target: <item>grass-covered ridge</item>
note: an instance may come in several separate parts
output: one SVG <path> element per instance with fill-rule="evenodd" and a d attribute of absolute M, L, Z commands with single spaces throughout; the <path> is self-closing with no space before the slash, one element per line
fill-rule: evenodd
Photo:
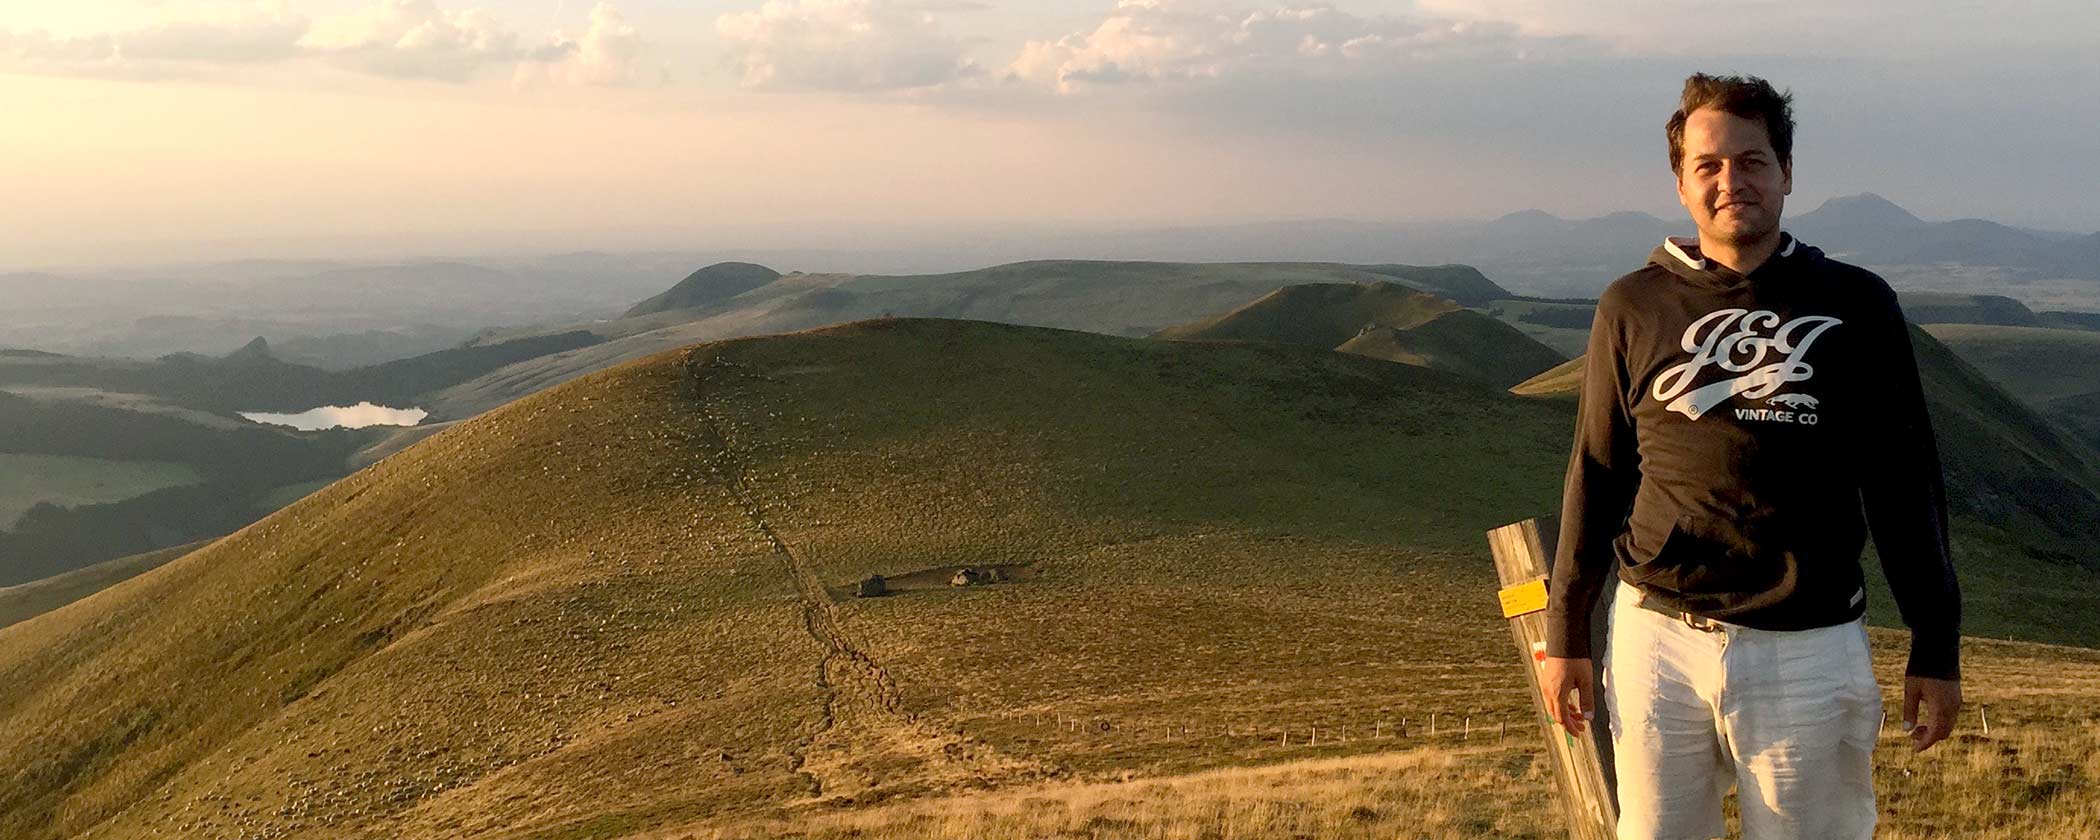
<path fill-rule="evenodd" d="M 32 759 L 0 791 L 0 835 L 115 836 L 162 830 L 209 834 L 248 818 L 328 837 L 352 829 L 410 836 L 459 836 L 478 825 L 558 825 L 631 809 L 641 825 L 771 808 L 812 795 L 855 797 L 1190 760 L 1169 744 L 1130 743 L 1122 755 L 980 726 L 968 715 L 1033 706 L 1119 716 L 1232 693 L 1250 716 L 1331 705 L 1333 690 L 1303 690 L 1342 661 L 1365 661 L 1364 688 L 1422 674 L 1410 703 L 1518 684 L 1487 610 L 1454 626 L 1428 619 L 1483 597 L 1478 531 L 1530 512 L 1555 492 L 1556 445 L 1467 435 L 1467 426 L 1558 428 L 1559 415 L 1446 374 L 1289 346 L 1222 348 L 973 323 L 898 320 L 708 346 L 625 366 L 468 421 L 202 550 L 90 598 L 0 632 L 0 750 Z M 1040 574 L 1016 584 L 819 606 L 821 591 L 868 573 L 996 563 L 1030 564 Z M 1407 637 L 1423 653 L 1362 659 Z M 831 615 L 837 635 L 811 633 L 815 615 Z M 1214 667 L 1223 656 L 1265 688 Z M 1463 472 L 1474 488 L 1454 493 L 1443 482 Z M 1278 632 L 1308 640 L 1287 650 L 1272 643 Z M 832 694 L 809 677 L 825 661 Z M 962 721 L 963 737 L 928 721 Z"/>
<path fill-rule="evenodd" d="M 1530 702 L 1496 605 L 1482 531 L 1556 506 L 1572 410 L 1564 401 L 1526 399 L 1444 372 L 1299 346 L 1151 341 L 973 322 L 897 319 L 697 346 L 610 369 L 458 424 L 214 544 L 76 603 L 0 631 L 0 752 L 20 761 L 0 782 L 0 837 L 236 836 L 393 838 L 682 836 L 947 796 L 1410 749 L 1428 738 L 1426 720 L 1524 723 Z M 1015 568 L 1009 582 L 850 598 L 853 581 L 964 566 Z M 1994 711 L 2039 726 L 2076 717 L 2056 696 L 1990 688 Z M 1450 761 L 1377 765 L 1435 774 Z M 2093 666 L 2067 656 L 2058 674 L 2090 674 Z"/>

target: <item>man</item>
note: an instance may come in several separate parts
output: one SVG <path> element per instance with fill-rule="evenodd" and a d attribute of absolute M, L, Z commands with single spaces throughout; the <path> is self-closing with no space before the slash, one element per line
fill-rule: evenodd
<path fill-rule="evenodd" d="M 1696 239 L 1669 237 L 1642 268 L 1614 281 L 1600 298 L 1589 339 L 1548 608 L 1548 641 L 1542 683 L 1557 722 L 1578 735 L 1592 715 L 1597 687 L 1589 656 L 1592 606 L 1607 584 L 1615 586 L 1602 679 L 1616 758 L 1621 838 L 1710 838 L 1724 834 L 1720 799 L 1735 785 L 1746 839 L 1835 840 L 1871 837 L 1875 819 L 1871 758 L 1883 711 L 1863 628 L 1865 593 L 1859 559 L 1869 530 L 1911 639 L 1901 719 L 1917 751 L 1948 736 L 1960 704 L 1957 651 L 1960 601 L 1950 556 L 1941 472 L 1905 321 L 1889 286 L 1873 273 L 1833 260 L 1781 230 L 1781 207 L 1792 186 L 1792 100 L 1759 78 L 1690 76 L 1666 131 L 1681 202 L 1699 231 Z"/>

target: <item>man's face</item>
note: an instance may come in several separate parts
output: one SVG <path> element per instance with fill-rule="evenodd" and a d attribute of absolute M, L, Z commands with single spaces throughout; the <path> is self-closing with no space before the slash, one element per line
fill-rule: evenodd
<path fill-rule="evenodd" d="M 1677 181 L 1680 200 L 1705 238 L 1743 246 L 1777 233 L 1784 199 L 1792 188 L 1789 168 L 1781 165 L 1762 124 L 1712 107 L 1701 107 L 1687 116 L 1682 143 L 1682 159 Z"/>

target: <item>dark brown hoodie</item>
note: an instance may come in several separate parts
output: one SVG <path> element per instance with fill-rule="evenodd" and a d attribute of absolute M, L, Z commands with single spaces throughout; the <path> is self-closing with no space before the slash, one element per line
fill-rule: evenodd
<path fill-rule="evenodd" d="M 1590 656 L 1590 606 L 1614 573 L 1656 602 L 1710 618 L 1760 629 L 1798 630 L 1849 622 L 1866 610 L 1860 555 L 1870 531 L 1902 617 L 1914 632 L 1908 674 L 1956 678 L 1960 603 L 1951 557 L 1943 479 L 1908 332 L 1894 293 L 1880 277 L 1783 236 L 1780 250 L 1746 276 L 1700 258 L 1694 240 L 1667 240 L 1644 267 L 1613 282 L 1600 297 L 1589 338 L 1575 435 L 1566 481 L 1548 613 L 1548 654 L 1575 657 Z"/>

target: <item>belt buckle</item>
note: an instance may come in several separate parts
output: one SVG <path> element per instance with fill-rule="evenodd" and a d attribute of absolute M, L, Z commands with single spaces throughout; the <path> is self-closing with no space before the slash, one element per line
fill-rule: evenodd
<path fill-rule="evenodd" d="M 1709 633 L 1719 632 L 1721 628 L 1711 619 L 1686 612 L 1679 612 L 1679 618 L 1686 626 L 1699 631 Z"/>

